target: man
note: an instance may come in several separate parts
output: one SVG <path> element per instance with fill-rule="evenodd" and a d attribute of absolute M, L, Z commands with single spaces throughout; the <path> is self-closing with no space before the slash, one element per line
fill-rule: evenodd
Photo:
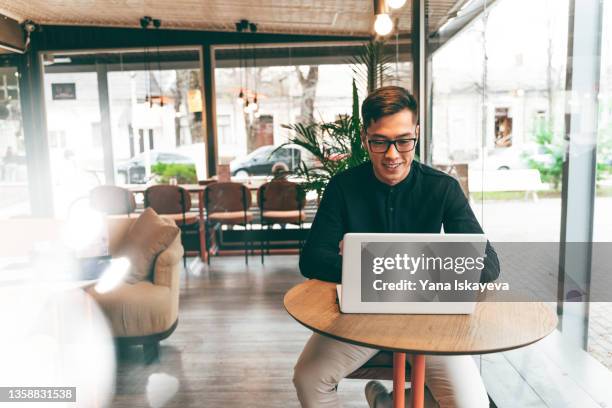
<path fill-rule="evenodd" d="M 300 270 L 305 277 L 340 283 L 342 259 L 341 255 L 343 234 L 349 232 L 424 233 L 440 233 L 443 226 L 445 233 L 483 233 L 458 182 L 451 177 L 413 160 L 419 133 L 417 103 L 413 96 L 401 87 L 390 86 L 377 89 L 362 104 L 362 142 L 370 157 L 370 161 L 335 176 L 328 184 L 300 258 Z M 299 400 L 304 407 L 340 407 L 336 390 L 338 382 L 374 356 L 378 350 L 352 345 L 313 333 L 295 365 L 294 382 Z M 478 408 L 489 406 L 487 395 L 473 358 L 469 356 L 426 356 L 426 381 L 430 406 L 436 400 L 439 407 Z M 482 281 L 494 280 L 499 272 L 497 257 L 488 244 Z M 381 396 L 379 383 L 369 384 L 368 393 L 379 394 L 367 396 L 374 407 L 376 397 Z"/>

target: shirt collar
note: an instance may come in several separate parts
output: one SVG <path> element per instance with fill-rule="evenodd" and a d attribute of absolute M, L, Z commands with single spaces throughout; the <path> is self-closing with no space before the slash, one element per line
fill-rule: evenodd
<path fill-rule="evenodd" d="M 374 173 L 373 166 L 370 160 L 368 167 L 370 177 L 377 190 L 387 193 L 392 190 L 396 190 L 400 189 L 403 190 L 407 188 L 413 184 L 413 180 L 415 179 L 418 165 L 418 161 L 413 160 L 411 164 L 411 168 L 407 177 L 397 184 L 393 186 L 387 184 L 382 182 L 378 179 Z"/>

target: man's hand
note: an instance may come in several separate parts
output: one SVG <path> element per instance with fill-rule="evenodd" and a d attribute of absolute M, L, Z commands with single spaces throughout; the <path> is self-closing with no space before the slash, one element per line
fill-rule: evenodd
<path fill-rule="evenodd" d="M 339 243 L 339 255 L 342 256 L 343 254 L 343 241 L 342 239 Z"/>

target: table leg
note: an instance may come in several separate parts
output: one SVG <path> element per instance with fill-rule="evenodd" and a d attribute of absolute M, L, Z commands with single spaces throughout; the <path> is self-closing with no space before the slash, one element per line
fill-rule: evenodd
<path fill-rule="evenodd" d="M 206 263 L 208 254 L 206 246 L 206 234 L 204 218 L 204 193 L 202 189 L 198 192 L 199 226 L 200 250 L 200 256 L 202 261 Z"/>
<path fill-rule="evenodd" d="M 412 401 L 412 408 L 424 408 L 424 397 L 425 375 L 425 355 L 414 354 L 413 357 L 413 362 L 411 368 L 411 379 Z"/>
<path fill-rule="evenodd" d="M 406 353 L 397 352 L 393 352 L 393 404 L 394 408 L 405 408 L 405 377 L 406 357 Z"/>

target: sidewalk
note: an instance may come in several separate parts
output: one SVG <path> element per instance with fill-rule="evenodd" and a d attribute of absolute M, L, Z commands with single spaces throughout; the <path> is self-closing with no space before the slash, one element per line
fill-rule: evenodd
<path fill-rule="evenodd" d="M 520 242 L 558 242 L 560 235 L 561 198 L 541 199 L 536 202 L 528 200 L 498 201 L 494 200 L 473 202 L 472 207 L 488 237 L 493 242 L 515 241 Z M 612 371 L 612 302 L 592 302 L 590 308 L 588 342 L 588 352 Z M 593 236 L 595 241 L 612 242 L 612 197 L 597 197 L 595 203 L 594 227 Z"/>

